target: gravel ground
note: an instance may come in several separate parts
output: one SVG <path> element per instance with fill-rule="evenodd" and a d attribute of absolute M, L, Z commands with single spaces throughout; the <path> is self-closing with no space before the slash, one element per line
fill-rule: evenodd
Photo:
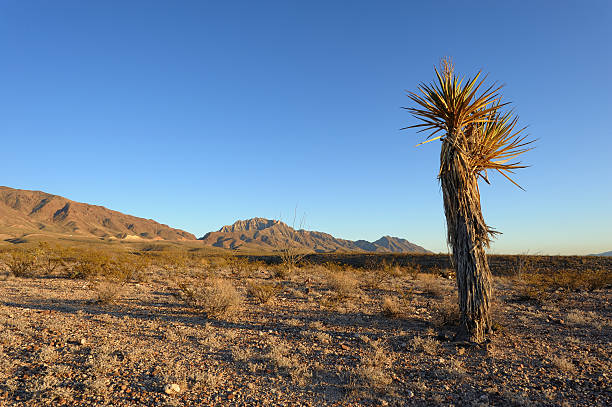
<path fill-rule="evenodd" d="M 374 405 L 520 406 L 525 405 L 612 406 L 611 375 L 612 289 L 583 292 L 554 291 L 544 303 L 521 301 L 514 280 L 495 277 L 494 332 L 489 343 L 477 347 L 451 341 L 456 314 L 454 281 L 429 275 L 328 269 L 318 266 L 297 270 L 281 281 L 263 266 L 251 271 L 217 271 L 234 285 L 243 301 L 240 310 L 231 317 L 212 318 L 178 298 L 178 281 L 198 281 L 185 277 L 171 278 L 160 272 L 152 273 L 144 282 L 124 284 L 112 303 L 102 304 L 95 299 L 119 288 L 114 285 L 93 285 L 85 281 L 60 278 L 10 278 L 0 282 L 0 405 L 54 406 L 211 405 L 223 406 Z M 264 305 L 248 294 L 247 284 L 278 284 L 276 295 Z"/>

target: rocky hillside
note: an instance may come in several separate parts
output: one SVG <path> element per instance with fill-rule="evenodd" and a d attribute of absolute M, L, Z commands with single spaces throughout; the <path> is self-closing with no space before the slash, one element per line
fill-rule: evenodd
<path fill-rule="evenodd" d="M 230 249 L 262 251 L 278 251 L 289 247 L 299 250 L 321 252 L 361 252 L 428 253 L 429 251 L 404 239 L 386 236 L 374 242 L 370 242 L 363 240 L 354 241 L 337 238 L 329 234 L 315 231 L 297 230 L 280 221 L 261 218 L 254 218 L 246 220 L 240 220 L 231 225 L 224 226 L 216 232 L 209 232 L 200 239 L 205 245 Z"/>
<path fill-rule="evenodd" d="M 63 197 L 39 191 L 21 190 L 0 186 L 0 234 L 4 239 L 46 233 L 75 235 L 79 236 L 118 239 L 186 240 L 195 240 L 195 236 L 187 232 L 164 225 L 151 220 L 128 215 L 99 206 L 72 201 Z"/>

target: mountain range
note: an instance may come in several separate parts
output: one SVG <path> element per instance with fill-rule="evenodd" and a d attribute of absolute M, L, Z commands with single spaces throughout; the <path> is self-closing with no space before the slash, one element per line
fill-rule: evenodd
<path fill-rule="evenodd" d="M 374 242 L 362 240 L 353 241 L 337 238 L 329 234 L 315 231 L 297 230 L 278 220 L 272 220 L 261 218 L 254 218 L 246 220 L 240 220 L 231 225 L 224 226 L 216 232 L 209 232 L 200 239 L 205 245 L 229 249 L 274 251 L 289 248 L 306 251 L 325 252 L 380 252 L 411 253 L 427 253 L 427 250 L 404 239 L 395 237 L 385 236 Z"/>
<path fill-rule="evenodd" d="M 193 234 L 152 220 L 129 215 L 100 206 L 77 202 L 60 196 L 40 191 L 23 190 L 0 186 L 0 240 L 11 241 L 36 236 L 54 235 L 93 238 L 108 240 L 133 241 L 161 240 L 168 241 L 197 241 Z M 277 251 L 289 247 L 302 251 L 329 252 L 368 252 L 427 253 L 427 250 L 401 238 L 385 236 L 373 242 L 362 240 L 353 241 L 337 238 L 329 234 L 315 231 L 297 230 L 280 221 L 261 218 L 253 218 L 246 220 L 240 220 L 215 232 L 210 232 L 199 239 L 202 245 L 243 251 Z"/>

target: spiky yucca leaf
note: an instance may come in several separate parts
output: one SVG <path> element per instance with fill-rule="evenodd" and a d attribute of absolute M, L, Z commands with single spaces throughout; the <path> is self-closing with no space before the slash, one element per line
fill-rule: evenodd
<path fill-rule="evenodd" d="M 491 116 L 489 121 L 478 126 L 472 133 L 471 141 L 473 142 L 469 151 L 472 167 L 475 173 L 483 177 L 487 183 L 486 170 L 496 170 L 515 185 L 521 188 L 509 175 L 516 169 L 525 168 L 520 161 L 509 162 L 532 148 L 527 148 L 534 140 L 527 141 L 528 135 L 523 134 L 525 127 L 516 131 L 514 130 L 519 119 L 510 112 L 503 113 L 497 112 Z"/>
<path fill-rule="evenodd" d="M 472 78 L 465 80 L 455 75 L 452 70 L 441 73 L 435 67 L 436 79 L 432 84 L 421 83 L 418 88 L 421 93 L 408 92 L 408 97 L 420 107 L 414 108 L 404 108 L 422 122 L 405 128 L 420 128 L 419 132 L 430 132 L 423 144 L 439 139 L 453 145 L 466 161 L 472 164 L 472 172 L 488 181 L 486 170 L 496 170 L 514 184 L 520 187 L 509 175 L 516 169 L 525 167 L 520 161 L 508 162 L 530 149 L 525 147 L 533 141 L 526 141 L 527 136 L 522 134 L 523 129 L 514 132 L 518 119 L 510 112 L 502 113 L 502 108 L 509 103 L 501 103 L 501 97 L 498 93 L 502 86 L 492 85 L 485 89 L 483 85 L 487 77 L 480 79 L 481 72 Z M 444 133 L 436 136 L 440 132 Z"/>

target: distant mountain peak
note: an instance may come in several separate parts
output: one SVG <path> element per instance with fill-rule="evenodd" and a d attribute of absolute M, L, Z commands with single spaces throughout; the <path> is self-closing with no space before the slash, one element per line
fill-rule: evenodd
<path fill-rule="evenodd" d="M 239 220 L 230 225 L 223 226 L 218 232 L 230 233 L 234 232 L 251 231 L 257 231 L 266 229 L 278 224 L 286 226 L 284 223 L 278 220 L 272 220 L 264 218 L 256 217 L 249 219 L 243 220 Z"/>
<path fill-rule="evenodd" d="M 429 251 L 404 239 L 393 237 L 386 235 L 374 242 L 370 242 L 363 240 L 354 241 L 337 238 L 329 234 L 315 231 L 297 230 L 278 220 L 255 217 L 251 219 L 239 220 L 230 225 L 223 226 L 216 232 L 210 232 L 200 238 L 206 245 L 232 249 L 260 251 L 278 251 L 289 246 L 303 251 L 326 252 L 372 252 L 415 253 L 428 253 Z"/>

